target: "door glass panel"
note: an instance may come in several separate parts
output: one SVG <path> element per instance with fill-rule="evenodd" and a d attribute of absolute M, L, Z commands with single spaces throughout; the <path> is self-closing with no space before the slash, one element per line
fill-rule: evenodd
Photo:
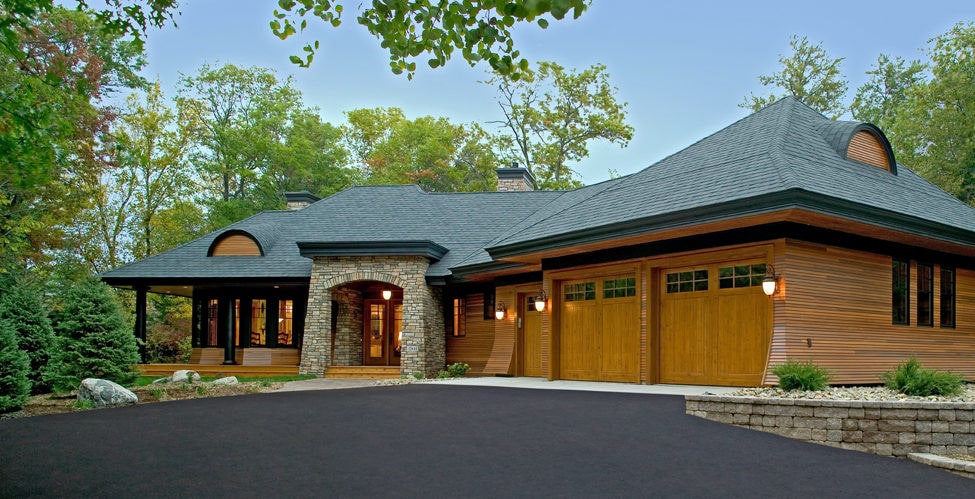
<path fill-rule="evenodd" d="M 251 346 L 262 346 L 266 345 L 266 318 L 267 314 L 266 307 L 266 300 L 253 300 L 251 307 Z"/>
<path fill-rule="evenodd" d="M 372 304 L 370 307 L 370 328 L 368 338 L 368 343 L 367 354 L 371 359 L 383 359 L 383 347 L 385 332 L 385 306 L 382 304 Z"/>
<path fill-rule="evenodd" d="M 293 300 L 280 300 L 278 314 L 278 335 L 277 342 L 278 346 L 293 346 Z"/>
<path fill-rule="evenodd" d="M 402 323 L 403 307 L 401 303 L 399 304 L 395 304 L 393 313 L 394 317 L 393 330 L 395 335 L 394 342 L 394 354 L 397 358 L 401 355 L 402 337 Z"/>
<path fill-rule="evenodd" d="M 212 299 L 208 301 L 207 308 L 207 340 L 204 346 L 216 346 L 218 343 L 218 327 L 219 303 L 217 299 Z"/>

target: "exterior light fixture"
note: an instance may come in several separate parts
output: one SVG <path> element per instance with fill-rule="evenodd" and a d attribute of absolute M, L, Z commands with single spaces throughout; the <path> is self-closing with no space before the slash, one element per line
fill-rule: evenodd
<path fill-rule="evenodd" d="M 389 300 L 392 296 L 392 291 L 388 289 L 383 289 L 382 292 L 382 296 L 384 300 Z"/>
<path fill-rule="evenodd" d="M 766 295 L 771 297 L 776 291 L 777 283 L 777 277 L 775 274 L 774 266 L 768 264 L 767 267 L 766 274 L 762 282 L 762 287 L 763 291 Z"/>
<path fill-rule="evenodd" d="M 546 304 L 548 298 L 543 288 L 542 288 L 537 296 L 535 296 L 534 301 L 536 311 L 541 312 L 545 310 Z"/>
<path fill-rule="evenodd" d="M 497 305 L 495 311 L 495 317 L 497 320 L 501 320 L 505 318 L 506 312 L 506 304 L 501 300 Z"/>

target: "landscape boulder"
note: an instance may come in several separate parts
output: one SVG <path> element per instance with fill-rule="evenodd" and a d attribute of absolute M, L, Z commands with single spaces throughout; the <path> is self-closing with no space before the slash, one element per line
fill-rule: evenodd
<path fill-rule="evenodd" d="M 191 383 L 200 381 L 201 377 L 196 371 L 190 370 L 181 370 L 174 372 L 170 379 L 174 383 Z"/>
<path fill-rule="evenodd" d="M 211 382 L 214 385 L 234 385 L 239 383 L 238 379 L 234 376 L 230 376 L 217 379 Z"/>
<path fill-rule="evenodd" d="M 134 404 L 138 402 L 138 397 L 131 391 L 111 381 L 93 378 L 85 378 L 80 384 L 77 397 L 79 402 L 85 402 L 90 401 L 97 407 L 102 407 Z"/>

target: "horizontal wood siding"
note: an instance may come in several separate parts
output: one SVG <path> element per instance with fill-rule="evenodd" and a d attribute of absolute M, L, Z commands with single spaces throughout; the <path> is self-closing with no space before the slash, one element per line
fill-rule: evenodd
<path fill-rule="evenodd" d="M 466 318 L 466 335 L 461 337 L 449 336 L 446 341 L 446 356 L 448 365 L 458 362 L 468 363 L 471 368 L 469 372 L 474 375 L 483 374 L 492 350 L 494 339 L 495 320 L 485 320 L 483 314 L 484 294 L 471 294 L 465 296 Z"/>
<path fill-rule="evenodd" d="M 261 256 L 260 250 L 256 243 L 250 238 L 244 235 L 236 234 L 227 237 L 217 243 L 212 252 L 212 256 Z"/>
<path fill-rule="evenodd" d="M 865 131 L 861 131 L 854 134 L 848 146 L 847 153 L 848 158 L 890 171 L 890 164 L 885 147 L 881 143 L 873 134 Z"/>
<path fill-rule="evenodd" d="M 916 325 L 916 262 L 911 262 L 910 325 L 893 325 L 891 307 L 891 257 L 790 240 L 785 242 L 784 251 L 777 260 L 776 270 L 780 277 L 780 289 L 776 296 L 772 357 L 776 363 L 785 358 L 812 360 L 834 372 L 833 384 L 879 383 L 879 376 L 915 354 L 926 367 L 960 371 L 971 380 L 975 376 L 975 316 L 975 274 L 960 268 L 957 273 L 957 328 L 940 329 L 937 302 L 935 308 L 934 327 Z M 940 285 L 937 261 L 935 265 L 935 291 Z M 774 376 L 768 375 L 765 382 L 775 383 Z"/>

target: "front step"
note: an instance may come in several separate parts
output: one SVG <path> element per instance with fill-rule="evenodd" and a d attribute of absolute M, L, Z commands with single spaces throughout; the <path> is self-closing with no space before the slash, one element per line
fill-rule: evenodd
<path fill-rule="evenodd" d="M 396 379 L 400 378 L 400 367 L 396 366 L 329 366 L 324 377 L 330 379 Z"/>

